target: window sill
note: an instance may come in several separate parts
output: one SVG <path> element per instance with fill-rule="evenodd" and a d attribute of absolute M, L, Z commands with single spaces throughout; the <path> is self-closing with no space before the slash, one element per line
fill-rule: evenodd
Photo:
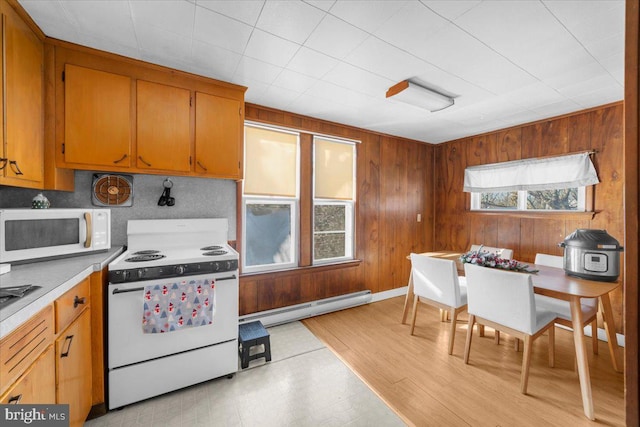
<path fill-rule="evenodd" d="M 332 270 L 357 267 L 362 263 L 362 260 L 350 260 L 337 263 L 317 265 L 307 266 L 283 270 L 277 270 L 260 272 L 246 273 L 241 273 L 240 278 L 249 277 L 253 280 L 258 280 L 267 278 L 282 277 L 293 275 L 297 275 L 308 272 L 314 272 L 314 273 Z"/>
<path fill-rule="evenodd" d="M 544 212 L 538 211 L 534 212 L 518 211 L 482 211 L 472 210 L 467 212 L 472 215 L 483 216 L 497 216 L 519 218 L 546 219 L 563 219 L 590 220 L 594 219 L 596 215 L 602 211 L 574 212 Z"/>

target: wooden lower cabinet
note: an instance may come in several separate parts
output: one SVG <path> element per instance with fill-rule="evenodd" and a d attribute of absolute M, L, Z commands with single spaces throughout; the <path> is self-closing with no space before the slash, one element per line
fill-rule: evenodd
<path fill-rule="evenodd" d="M 0 404 L 50 404 L 56 402 L 55 377 L 53 373 L 55 369 L 55 363 L 54 346 L 49 346 L 45 351 L 26 371 L 0 398 Z"/>
<path fill-rule="evenodd" d="M 58 337 L 55 342 L 56 354 L 56 402 L 60 404 L 70 404 L 70 426 L 82 426 L 92 407 L 92 383 L 91 376 L 92 372 L 91 347 L 91 317 L 90 308 L 86 308 L 80 316 L 69 325 Z"/>

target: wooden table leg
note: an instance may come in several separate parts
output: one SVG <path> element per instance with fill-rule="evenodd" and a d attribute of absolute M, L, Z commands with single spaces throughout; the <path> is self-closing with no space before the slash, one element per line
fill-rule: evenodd
<path fill-rule="evenodd" d="M 412 270 L 408 281 L 407 293 L 406 294 L 401 323 L 406 324 L 407 317 L 410 306 L 410 301 L 412 301 L 414 296 L 413 291 Z"/>
<path fill-rule="evenodd" d="M 583 404 L 584 413 L 591 421 L 595 419 L 589 369 L 586 351 L 586 344 L 584 336 L 580 298 L 573 296 L 570 301 L 574 341 L 579 379 Z"/>
<path fill-rule="evenodd" d="M 604 324 L 607 337 L 608 345 L 612 362 L 613 368 L 616 372 L 622 372 L 621 365 L 618 359 L 618 349 L 617 338 L 609 295 L 605 294 L 600 296 L 600 300 L 602 305 L 602 312 L 604 320 Z"/>

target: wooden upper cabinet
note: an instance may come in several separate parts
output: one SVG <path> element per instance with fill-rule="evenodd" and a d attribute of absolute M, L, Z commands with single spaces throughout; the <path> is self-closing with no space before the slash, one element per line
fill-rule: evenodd
<path fill-rule="evenodd" d="M 82 67 L 66 63 L 64 83 L 65 87 L 64 156 L 65 163 L 92 165 L 102 166 L 112 170 L 131 166 L 131 78 L 124 76 Z"/>
<path fill-rule="evenodd" d="M 137 151 L 136 168 L 141 169 L 157 169 L 171 171 L 190 172 L 191 166 L 190 97 L 190 90 L 141 80 L 137 80 Z"/>
<path fill-rule="evenodd" d="M 4 136 L 3 146 L 0 150 L 0 169 L 0 184 L 13 185 L 34 188 L 43 188 L 44 182 L 44 119 L 43 108 L 44 89 L 43 82 L 44 44 L 11 7 L 2 2 L 2 29 L 4 45 L 3 54 L 3 82 Z"/>
<path fill-rule="evenodd" d="M 225 178 L 242 179 L 243 115 L 242 103 L 238 100 L 220 97 L 204 93 L 196 92 L 195 155 L 195 171 L 198 174 Z"/>

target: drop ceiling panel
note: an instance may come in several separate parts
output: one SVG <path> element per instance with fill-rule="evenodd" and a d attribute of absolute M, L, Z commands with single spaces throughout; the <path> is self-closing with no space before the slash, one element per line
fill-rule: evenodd
<path fill-rule="evenodd" d="M 431 143 L 437 143 L 623 100 L 624 87 L 624 0 L 533 0 L 511 1 L 479 0 L 387 0 L 363 1 L 341 0 L 266 0 L 157 0 L 17 0 L 47 36 L 246 86 L 245 101 Z M 454 97 L 456 104 L 435 114 L 385 97 L 386 89 L 407 78 Z"/>
<path fill-rule="evenodd" d="M 342 20 L 328 14 L 324 18 L 305 42 L 305 46 L 337 59 L 342 59 L 352 51 L 366 39 L 370 34 Z"/>
<path fill-rule="evenodd" d="M 265 3 L 257 23 L 256 27 L 264 31 L 295 42 L 302 45 L 324 16 L 323 12 L 312 6 L 302 2 L 281 1 L 277 0 L 270 0 Z"/>
<path fill-rule="evenodd" d="M 260 30 L 254 29 L 244 53 L 245 56 L 282 67 L 286 66 L 300 47 L 300 45 L 282 38 Z"/>
<path fill-rule="evenodd" d="M 243 23 L 215 12 L 202 8 L 196 8 L 193 36 L 194 40 L 197 40 L 229 50 L 242 54 L 246 47 L 253 30 L 252 26 Z M 235 37 L 227 37 L 232 33 Z"/>
<path fill-rule="evenodd" d="M 196 0 L 196 5 L 203 8 L 216 12 L 249 25 L 254 27 L 264 6 L 264 0 L 239 1 L 219 0 Z"/>

